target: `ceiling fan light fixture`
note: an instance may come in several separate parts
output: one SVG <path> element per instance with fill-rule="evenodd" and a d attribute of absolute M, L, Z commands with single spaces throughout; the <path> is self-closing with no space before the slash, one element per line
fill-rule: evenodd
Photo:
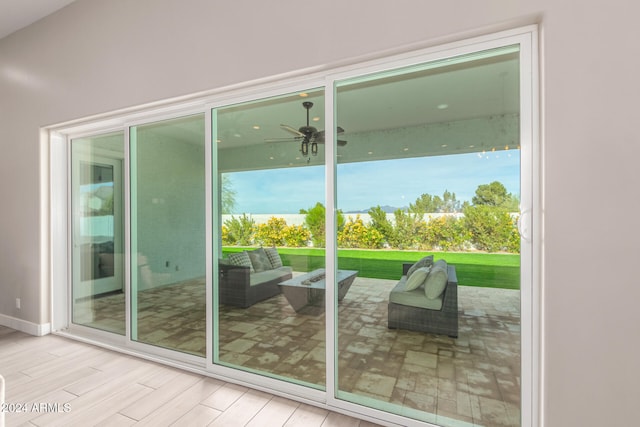
<path fill-rule="evenodd" d="M 316 142 L 312 142 L 311 145 L 311 152 L 313 156 L 316 156 L 318 153 L 318 143 Z"/>
<path fill-rule="evenodd" d="M 308 156 L 309 151 L 308 142 L 305 140 L 304 140 L 301 145 L 301 152 L 303 156 Z"/>

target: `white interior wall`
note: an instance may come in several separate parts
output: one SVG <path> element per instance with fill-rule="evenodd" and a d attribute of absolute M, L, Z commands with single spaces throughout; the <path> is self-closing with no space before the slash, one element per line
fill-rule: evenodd
<path fill-rule="evenodd" d="M 136 175 L 137 186 L 132 195 L 137 204 L 136 231 L 132 238 L 137 239 L 138 257 L 138 274 L 137 291 L 205 276 L 205 170 L 203 136 L 196 141 L 188 142 L 161 135 L 151 134 L 145 137 L 145 133 L 142 129 L 137 136 L 137 163 L 130 166 Z M 205 120 L 201 116 L 202 128 Z"/>
<path fill-rule="evenodd" d="M 170 0 L 160 3 L 152 0 L 79 0 L 57 13 L 0 41 L 0 198 L 3 202 L 0 229 L 0 320 L 15 319 L 40 325 L 49 322 L 47 243 L 47 207 L 46 152 L 39 141 L 42 126 L 299 69 L 333 64 L 407 45 L 424 46 L 540 21 L 542 50 L 542 172 L 544 226 L 543 283 L 543 419 L 548 426 L 628 425 L 634 421 L 640 380 L 637 301 L 640 296 L 636 268 L 640 233 L 631 216 L 640 206 L 634 185 L 640 178 L 636 163 L 640 153 L 636 115 L 640 89 L 636 41 L 640 39 L 639 4 L 625 0 L 575 2 L 490 0 L 484 2 L 328 0 L 320 4 L 286 0 L 270 2 L 187 0 Z M 22 309 L 15 309 L 15 298 L 22 299 Z"/>

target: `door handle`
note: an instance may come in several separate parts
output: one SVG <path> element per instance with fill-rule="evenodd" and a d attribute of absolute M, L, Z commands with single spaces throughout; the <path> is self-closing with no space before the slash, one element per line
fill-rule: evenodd
<path fill-rule="evenodd" d="M 517 221 L 517 225 L 518 231 L 522 239 L 530 243 L 531 241 L 531 209 L 526 209 L 521 212 Z"/>

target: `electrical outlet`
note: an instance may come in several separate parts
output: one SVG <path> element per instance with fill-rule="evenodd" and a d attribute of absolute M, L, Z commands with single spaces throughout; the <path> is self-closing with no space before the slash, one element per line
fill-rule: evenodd
<path fill-rule="evenodd" d="M 21 300 L 20 298 L 16 298 L 16 307 L 17 309 L 21 309 Z"/>

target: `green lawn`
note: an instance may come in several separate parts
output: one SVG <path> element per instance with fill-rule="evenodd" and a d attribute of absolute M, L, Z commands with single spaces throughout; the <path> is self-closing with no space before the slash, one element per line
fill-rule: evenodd
<path fill-rule="evenodd" d="M 520 255 L 512 254 L 466 253 L 456 252 L 427 252 L 413 251 L 338 249 L 338 265 L 340 269 L 357 270 L 360 277 L 378 278 L 395 280 L 399 279 L 402 273 L 402 263 L 416 261 L 426 255 L 434 254 L 435 259 L 445 259 L 447 263 L 455 265 L 459 284 L 463 286 L 472 286 L 513 289 L 520 289 Z M 284 264 L 291 266 L 296 271 L 310 271 L 325 266 L 325 250 L 316 248 L 277 248 L 280 254 Z M 224 247 L 222 251 L 225 255 L 229 253 L 255 249 L 242 247 Z"/>

